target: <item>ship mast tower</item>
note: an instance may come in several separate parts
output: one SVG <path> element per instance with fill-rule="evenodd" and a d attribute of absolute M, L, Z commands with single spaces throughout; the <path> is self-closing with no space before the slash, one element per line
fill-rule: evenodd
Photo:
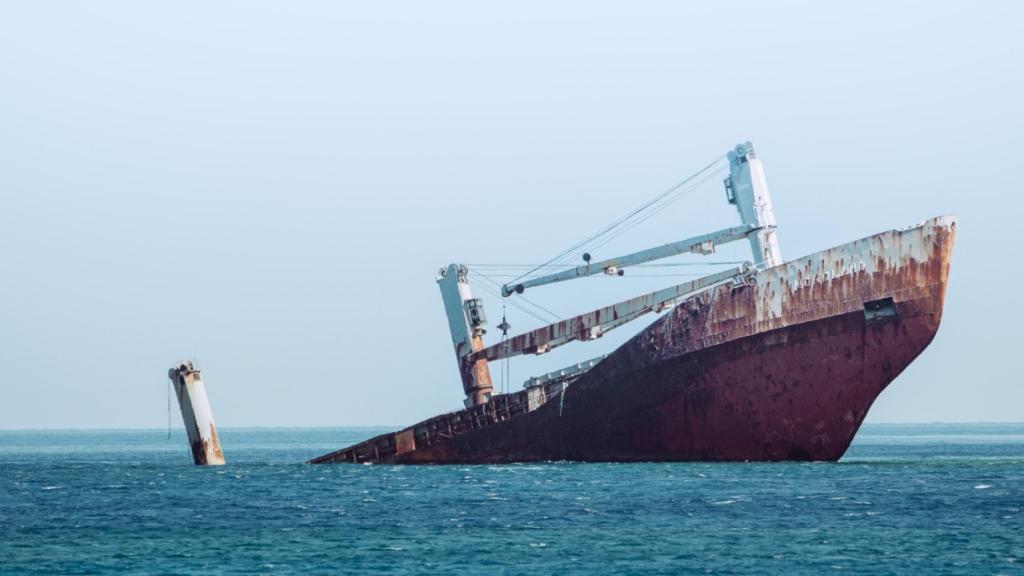
<path fill-rule="evenodd" d="M 485 333 L 486 317 L 481 299 L 473 298 L 468 279 L 468 267 L 460 264 L 451 264 L 446 268 L 440 268 L 436 279 L 441 292 L 464 391 L 466 395 L 465 403 L 466 407 L 482 404 L 490 399 L 493 388 L 487 360 L 481 359 L 470 362 L 467 356 L 484 348 L 483 337 Z"/>

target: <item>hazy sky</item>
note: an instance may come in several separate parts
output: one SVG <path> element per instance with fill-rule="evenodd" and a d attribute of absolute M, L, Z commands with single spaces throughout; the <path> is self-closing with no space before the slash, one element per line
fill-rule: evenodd
<path fill-rule="evenodd" d="M 434 274 L 448 263 L 530 263 L 542 261 L 691 173 L 744 139 L 753 140 L 765 164 L 787 259 L 947 212 L 961 217 L 943 325 L 933 344 L 874 404 L 871 421 L 1023 421 L 1024 397 L 1021 373 L 1024 285 L 1018 256 L 1024 205 L 1020 190 L 1024 89 L 1024 2 L 531 2 L 497 3 L 183 2 L 8 2 L 0 1 L 0 355 L 4 375 L 1 428 L 145 427 L 166 425 L 166 369 L 179 358 L 198 357 L 219 426 L 407 424 L 460 406 L 462 395 Z M 598 253 L 609 256 L 739 223 L 715 181 Z M 600 278 L 534 291 L 529 296 L 565 316 L 673 282 L 672 278 Z M 531 375 L 608 351 L 632 332 L 512 362 L 511 388 Z M 501 317 L 501 301 L 483 293 L 493 327 Z M 515 332 L 538 324 L 510 308 Z M 719 258 L 749 257 L 743 245 L 724 250 Z"/>

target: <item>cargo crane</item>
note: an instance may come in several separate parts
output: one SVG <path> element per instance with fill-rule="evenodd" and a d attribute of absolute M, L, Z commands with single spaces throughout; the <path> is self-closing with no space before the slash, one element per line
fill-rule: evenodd
<path fill-rule="evenodd" d="M 440 288 L 467 407 L 480 405 L 491 400 L 493 389 L 488 363 L 522 354 L 542 354 L 569 342 L 594 340 L 611 330 L 651 312 L 659 312 L 688 296 L 730 281 L 738 285 L 752 280 L 754 271 L 774 266 L 782 262 L 776 234 L 776 223 L 762 164 L 749 141 L 728 151 L 729 175 L 724 181 L 726 198 L 738 211 L 741 225 L 595 262 L 585 252 L 583 265 L 505 285 L 501 289 L 501 295 L 508 298 L 523 294 L 527 289 L 601 274 L 622 276 L 626 268 L 683 254 L 709 255 L 715 253 L 715 247 L 747 238 L 754 260 L 739 266 L 645 294 L 514 336 L 499 344 L 485 346 L 483 339 L 487 322 L 482 300 L 473 297 L 468 278 L 469 268 L 463 264 L 452 264 L 439 270 L 436 280 Z M 592 361 L 567 369 L 574 374 L 591 366 Z"/>

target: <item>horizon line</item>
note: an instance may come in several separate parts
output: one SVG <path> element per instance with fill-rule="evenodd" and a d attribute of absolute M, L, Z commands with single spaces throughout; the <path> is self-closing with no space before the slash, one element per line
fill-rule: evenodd
<path fill-rule="evenodd" d="M 301 430 L 324 429 L 390 429 L 401 430 L 410 426 L 396 426 L 384 424 L 364 424 L 362 425 L 315 425 L 311 426 L 265 425 L 218 426 L 218 430 Z M 41 427 L 37 428 L 8 428 L 0 426 L 0 432 L 90 432 L 117 431 L 166 431 L 167 427 L 74 427 L 52 428 Z M 902 425 L 906 426 L 921 425 L 1024 425 L 1024 421 L 981 420 L 977 421 L 950 421 L 937 420 L 933 421 L 891 421 L 865 422 L 861 425 Z M 180 426 L 176 426 L 172 429 L 180 432 L 184 429 Z"/>

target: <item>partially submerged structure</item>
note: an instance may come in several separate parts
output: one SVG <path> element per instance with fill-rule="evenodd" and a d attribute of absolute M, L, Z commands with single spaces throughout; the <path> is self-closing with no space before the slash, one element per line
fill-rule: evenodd
<path fill-rule="evenodd" d="M 193 459 L 195 465 L 224 465 L 225 461 L 220 444 L 200 370 L 195 367 L 193 361 L 189 360 L 180 363 L 168 370 L 168 374 L 180 407 L 183 421 L 187 434 Z"/>
<path fill-rule="evenodd" d="M 311 462 L 477 463 L 549 460 L 616 461 L 757 460 L 836 460 L 845 452 L 875 398 L 932 340 L 940 323 L 956 227 L 954 216 L 937 217 L 907 228 L 890 230 L 794 260 L 784 261 L 778 245 L 776 223 L 761 161 L 748 141 L 727 153 L 726 199 L 738 210 L 740 225 L 601 261 L 582 253 L 584 264 L 546 274 L 544 265 L 501 287 L 502 297 L 515 298 L 537 287 L 599 274 L 622 275 L 627 268 L 685 253 L 712 254 L 720 244 L 745 240 L 751 245 L 751 262 L 613 304 L 487 345 L 484 341 L 486 318 L 481 300 L 472 297 L 466 265 L 452 263 L 437 274 L 465 399 L 466 407 L 319 457 Z M 651 313 L 665 313 L 614 352 L 528 381 L 524 391 L 495 395 L 488 364 L 521 354 L 542 354 L 567 343 L 591 341 L 617 327 Z M 629 216 L 660 203 L 657 198 Z"/>

